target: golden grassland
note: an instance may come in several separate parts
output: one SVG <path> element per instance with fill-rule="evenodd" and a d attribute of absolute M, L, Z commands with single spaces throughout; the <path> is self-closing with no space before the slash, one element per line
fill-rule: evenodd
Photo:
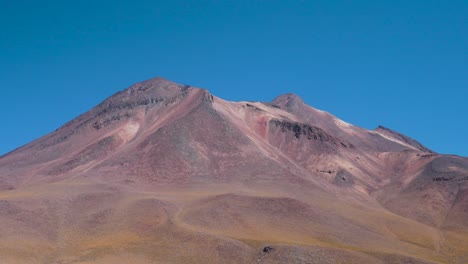
<path fill-rule="evenodd" d="M 98 194 L 107 193 L 84 182 L 63 183 L 39 186 L 33 188 L 0 193 L 0 200 L 8 202 L 18 208 L 17 218 L 1 215 L 0 221 L 16 226 L 2 227 L 11 231 L 0 237 L 0 254 L 4 263 L 243 263 L 254 262 L 264 245 L 276 245 L 275 247 L 307 248 L 316 247 L 327 252 L 335 250 L 346 253 L 345 258 L 333 253 L 336 263 L 358 263 L 362 256 L 371 257 L 384 262 L 392 262 L 391 256 L 406 257 L 431 263 L 454 263 L 468 253 L 468 230 L 441 230 L 395 214 L 378 207 L 370 207 L 335 200 L 325 196 L 313 194 L 302 200 L 298 197 L 283 197 L 284 193 L 276 193 L 268 188 L 255 192 L 244 189 L 229 189 L 225 187 L 192 189 L 155 192 L 139 192 L 131 190 L 119 190 L 117 195 L 109 201 L 101 201 Z M 44 203 L 55 210 L 41 212 L 52 217 L 43 216 L 48 226 L 37 231 L 34 222 L 20 216 L 28 216 L 27 212 L 35 213 L 34 208 L 42 208 Z M 65 199 L 75 206 L 83 202 L 88 208 L 68 208 L 59 204 Z M 92 201 L 81 201 L 79 197 L 85 190 L 90 194 Z M 278 260 L 264 258 L 264 263 L 273 263 Z M 60 222 L 52 221 L 53 218 L 62 218 Z M 17 229 L 23 232 L 14 232 L 10 229 Z"/>

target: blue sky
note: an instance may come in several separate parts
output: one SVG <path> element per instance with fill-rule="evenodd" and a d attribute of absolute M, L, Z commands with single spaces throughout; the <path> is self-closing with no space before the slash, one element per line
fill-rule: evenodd
<path fill-rule="evenodd" d="M 0 76 L 2 125 L 0 131 L 0 155 L 50 132 L 80 114 L 88 110 L 107 97 L 135 82 L 159 76 L 181 83 L 204 87 L 223 99 L 269 101 L 280 94 L 291 92 L 298 94 L 310 105 L 328 111 L 348 122 L 370 129 L 383 125 L 413 137 L 437 152 L 468 156 L 468 1 L 396 1 L 296 1 L 292 0 L 178 1 L 89 1 L 52 1 L 0 0 Z"/>

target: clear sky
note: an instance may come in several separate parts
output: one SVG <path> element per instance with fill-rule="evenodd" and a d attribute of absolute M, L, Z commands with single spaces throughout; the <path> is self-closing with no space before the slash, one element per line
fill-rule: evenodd
<path fill-rule="evenodd" d="M 50 132 L 80 114 L 88 110 L 107 97 L 135 82 L 159 76 L 181 83 L 206 88 L 219 97 L 230 100 L 270 101 L 277 95 L 290 92 L 298 94 L 310 105 L 327 111 L 348 122 L 370 129 L 383 125 L 413 137 L 437 152 L 468 156 L 468 0 L 341 1 L 249 0 L 218 1 L 194 0 L 190 1 L 86 0 L 74 1 L 0 0 L 0 76 L 1 100 L 0 155 Z"/>

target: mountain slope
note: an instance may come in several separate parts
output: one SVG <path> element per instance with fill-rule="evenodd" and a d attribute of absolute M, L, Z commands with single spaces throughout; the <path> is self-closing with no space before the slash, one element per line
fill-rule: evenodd
<path fill-rule="evenodd" d="M 134 85 L 112 96 L 88 112 L 71 121 L 55 131 L 0 158 L 0 256 L 8 263 L 322 263 L 464 263 L 468 253 L 468 199 L 468 162 L 466 158 L 434 153 L 415 140 L 383 127 L 371 131 L 351 125 L 327 113 L 308 106 L 296 95 L 288 94 L 280 96 L 270 103 L 224 101 L 203 89 L 174 83 L 160 77 Z"/>

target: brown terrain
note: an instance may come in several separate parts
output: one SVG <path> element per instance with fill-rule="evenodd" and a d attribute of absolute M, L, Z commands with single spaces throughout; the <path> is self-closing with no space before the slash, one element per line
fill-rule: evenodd
<path fill-rule="evenodd" d="M 110 97 L 99 105 L 53 132 L 5 155 L 0 158 L 0 263 L 62 263 L 386 263 L 468 263 L 468 158 L 435 153 L 409 137 L 381 126 L 374 130 L 367 130 L 342 121 L 330 114 L 307 106 L 298 96 L 291 94 L 281 95 L 272 102 L 228 102 L 212 95 L 205 90 L 156 78 L 135 85 Z"/>

